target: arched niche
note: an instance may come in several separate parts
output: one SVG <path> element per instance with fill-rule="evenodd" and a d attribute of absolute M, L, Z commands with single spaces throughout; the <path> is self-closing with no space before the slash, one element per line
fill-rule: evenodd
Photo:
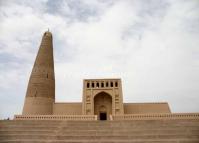
<path fill-rule="evenodd" d="M 94 114 L 97 115 L 99 120 L 109 120 L 110 116 L 112 113 L 112 96 L 105 92 L 102 92 L 98 93 L 96 96 L 95 94 L 94 101 Z"/>

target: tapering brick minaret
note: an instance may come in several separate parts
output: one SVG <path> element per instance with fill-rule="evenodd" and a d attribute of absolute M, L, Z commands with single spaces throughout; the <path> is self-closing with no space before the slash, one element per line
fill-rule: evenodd
<path fill-rule="evenodd" d="M 48 115 L 52 114 L 53 110 L 53 104 L 55 101 L 55 81 L 54 70 L 53 49 L 53 44 L 52 40 L 53 40 L 51 32 L 47 31 L 48 32 L 45 32 L 42 38 L 41 44 L 32 70 L 29 81 L 26 94 L 25 101 L 23 109 L 23 115 Z"/>

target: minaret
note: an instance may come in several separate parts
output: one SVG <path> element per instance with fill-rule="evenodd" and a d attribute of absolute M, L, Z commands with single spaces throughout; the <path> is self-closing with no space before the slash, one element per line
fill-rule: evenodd
<path fill-rule="evenodd" d="M 54 68 L 53 51 L 53 47 L 52 36 L 51 32 L 47 31 L 48 32 L 45 32 L 42 38 L 41 44 L 37 55 L 36 58 L 29 81 L 26 94 L 25 101 L 23 109 L 23 115 L 49 115 L 53 113 L 53 104 L 55 101 L 55 83 Z"/>

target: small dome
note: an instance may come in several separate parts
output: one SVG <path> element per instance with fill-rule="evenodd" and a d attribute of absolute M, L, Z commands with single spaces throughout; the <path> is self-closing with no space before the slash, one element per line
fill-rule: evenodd
<path fill-rule="evenodd" d="M 47 30 L 44 34 L 44 36 L 52 36 L 52 33 L 48 31 Z"/>

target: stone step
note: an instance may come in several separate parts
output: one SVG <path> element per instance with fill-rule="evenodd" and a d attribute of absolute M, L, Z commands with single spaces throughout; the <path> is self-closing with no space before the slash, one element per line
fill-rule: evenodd
<path fill-rule="evenodd" d="M 75 127 L 81 129 L 87 128 L 87 129 L 91 128 L 90 129 L 94 128 L 98 129 L 99 128 L 115 128 L 115 129 L 123 127 L 121 128 L 178 128 L 185 127 L 190 128 L 194 127 L 195 128 L 199 128 L 199 126 L 191 125 L 186 125 L 186 124 L 179 126 L 174 126 L 176 125 L 170 126 L 171 125 L 163 126 L 164 125 L 157 126 L 153 125 L 155 126 L 143 126 L 145 127 L 137 125 L 133 126 L 130 125 L 126 126 L 122 125 L 118 126 L 111 125 L 113 126 L 93 126 L 95 125 L 91 126 L 93 125 L 87 126 L 77 126 L 79 125 L 70 126 L 59 124 L 61 125 L 54 126 L 48 125 L 50 126 L 44 125 L 40 124 L 42 125 L 18 125 L 8 126 L 10 125 L 6 126 L 7 125 L 1 126 L 0 124 L 0 128 L 22 128 L 20 127 L 29 128 L 33 128 L 31 127 L 38 128 L 53 128 L 60 127 L 60 126 L 64 128 L 69 128 L 73 129 Z"/>
<path fill-rule="evenodd" d="M 87 124 L 89 123 L 82 124 L 84 123 L 78 124 L 78 121 L 75 125 L 75 123 L 71 124 L 67 123 L 61 123 L 61 122 L 58 124 L 44 124 L 39 122 L 36 124 L 31 124 L 31 121 L 28 125 L 28 123 L 24 124 L 20 123 L 21 124 L 15 123 L 16 124 L 11 123 L 13 124 L 7 123 L 0 123 L 0 127 L 11 126 L 9 127 L 26 126 L 50 126 L 54 127 L 55 126 L 59 126 L 61 124 L 62 126 L 73 127 L 73 126 L 86 127 L 92 126 L 99 127 L 119 127 L 121 126 L 126 127 L 130 126 L 135 127 L 137 126 L 146 127 L 144 126 L 148 127 L 157 126 L 164 127 L 169 125 L 170 126 L 180 126 L 184 125 L 189 126 L 195 126 L 199 127 L 199 122 L 194 123 L 190 124 L 191 123 L 171 124 L 167 123 L 167 124 L 162 123 L 158 124 L 153 123 L 147 124 L 141 124 L 131 123 L 115 124 L 111 123 L 107 124 L 108 123 L 94 124 Z"/>
<path fill-rule="evenodd" d="M 12 130 L 8 131 L 0 131 L 0 136 L 3 135 L 12 135 L 17 134 L 30 135 L 30 134 L 35 135 L 41 134 L 42 135 L 46 135 L 53 134 L 54 133 L 54 129 L 53 131 L 45 130 L 44 131 L 40 130 L 35 130 L 31 131 L 27 130 L 28 131 L 20 130 Z"/>
<path fill-rule="evenodd" d="M 81 132 L 76 131 L 74 132 L 65 132 L 59 131 L 59 135 L 70 136 L 89 136 L 101 136 L 105 135 L 110 136 L 116 136 L 120 135 L 121 136 L 125 136 L 140 135 L 198 135 L 199 131 L 198 130 L 184 131 L 185 132 L 181 131 L 162 131 L 161 130 L 157 131 L 156 130 L 154 131 L 152 130 L 151 132 L 147 131 L 127 131 L 123 132 L 115 131 L 110 132 L 104 131 L 93 131 L 87 132 L 89 131 Z M 40 131 L 6 131 L 4 132 L 0 132 L 0 136 L 7 135 L 21 135 L 19 134 L 28 135 L 52 135 L 57 132 L 53 131 L 44 131 L 46 132 Z"/>
<path fill-rule="evenodd" d="M 146 130 L 156 129 L 163 130 L 182 130 L 195 129 L 195 130 L 199 129 L 198 127 L 185 127 L 187 126 L 183 127 L 168 127 L 170 126 L 166 127 L 149 127 L 151 128 L 145 127 L 146 128 L 141 127 L 137 126 L 139 127 L 127 127 L 129 128 L 125 127 L 127 128 L 121 126 L 120 128 L 112 127 L 102 127 L 104 128 L 100 127 L 102 128 L 98 127 L 90 127 L 84 128 L 76 127 L 72 128 L 68 127 L 62 127 L 62 131 L 67 131 L 80 130 L 84 131 L 85 130 L 95 130 L 99 131 L 97 130 L 104 131 L 115 130 L 126 131 L 133 130 L 131 131 L 138 130 L 143 130 L 141 129 Z"/>
<path fill-rule="evenodd" d="M 61 135 L 72 135 L 76 134 L 81 135 L 91 135 L 89 136 L 94 135 L 127 135 L 129 136 L 133 134 L 133 135 L 137 135 L 141 134 L 145 135 L 160 134 L 177 134 L 181 135 L 186 134 L 184 135 L 188 134 L 192 134 L 197 135 L 199 134 L 199 129 L 195 130 L 176 130 L 178 129 L 174 130 L 157 130 L 151 129 L 153 130 L 126 130 L 124 131 L 120 130 L 118 131 L 112 130 L 106 131 L 108 130 L 97 130 L 99 131 L 93 130 L 87 130 L 83 131 L 79 130 L 69 131 L 61 131 L 63 130 L 59 131 L 60 136 Z"/>
<path fill-rule="evenodd" d="M 82 140 L 83 139 L 87 139 L 87 140 L 89 139 L 94 140 L 92 139 L 97 139 L 101 140 L 99 139 L 114 140 L 123 140 L 140 139 L 157 139 L 155 138 L 162 139 L 187 139 L 185 138 L 194 139 L 199 139 L 199 135 L 139 135 L 123 136 L 113 136 L 103 135 L 99 136 L 99 135 L 97 136 L 57 136 L 56 139 L 61 140 L 73 139 L 77 140 L 78 139 Z"/>
<path fill-rule="evenodd" d="M 177 132 L 182 131 L 188 131 L 195 130 L 199 130 L 199 128 L 197 127 L 174 127 L 156 128 L 144 128 L 140 127 L 132 128 L 131 127 L 127 128 L 121 127 L 122 128 L 106 127 L 102 128 L 98 127 L 91 127 L 81 128 L 77 127 L 71 128 L 65 127 L 61 127 L 57 126 L 59 127 L 19 127 L 15 128 L 9 127 L 0 128 L 0 132 L 7 131 L 17 130 L 26 131 L 51 131 L 60 130 L 62 132 L 73 132 L 77 131 L 86 132 L 96 131 L 107 132 L 115 131 L 119 130 L 121 132 L 135 132 L 139 130 L 145 132 L 153 130 L 163 131 L 172 130 Z"/>
<path fill-rule="evenodd" d="M 140 121 L 46 121 L 36 120 L 34 121 L 28 120 L 24 121 L 0 121 L 0 142 L 37 142 L 48 142 L 83 143 L 110 143 L 114 142 L 123 143 L 128 143 L 132 142 L 139 143 L 144 143 L 148 142 L 150 143 L 154 142 L 177 143 L 192 143 L 196 142 L 199 143 L 199 120 L 162 120 Z"/>
<path fill-rule="evenodd" d="M 66 126 L 74 126 L 74 125 L 83 127 L 88 126 L 110 126 L 108 127 L 115 126 L 122 126 L 120 125 L 126 126 L 130 126 L 128 125 L 132 126 L 139 125 L 139 126 L 143 126 L 148 125 L 146 126 L 150 126 L 152 125 L 142 124 L 140 125 L 135 123 L 133 124 L 129 124 L 131 123 L 127 124 L 128 123 L 123 124 L 110 124 L 112 123 L 106 124 L 107 123 L 99 124 L 85 124 L 87 123 L 83 124 L 78 124 L 78 122 L 75 124 L 76 123 L 70 124 L 65 123 L 53 124 L 48 123 L 50 124 L 44 124 L 39 122 L 36 124 L 31 124 L 31 121 L 28 125 L 28 123 L 24 124 L 17 124 L 19 123 L 12 124 L 8 123 L 4 124 L 6 123 L 2 124 L 0 122 L 0 126 L 22 126 L 20 125 L 27 126 L 40 126 L 38 125 L 47 126 L 57 126 L 61 124 L 61 125 Z M 169 124 L 153 124 L 156 126 L 166 126 Z M 191 124 L 190 126 L 194 126 L 197 125 L 196 122 L 195 124 Z M 182 125 L 174 124 L 173 125 L 177 126 L 181 126 Z M 170 125 L 172 126 L 172 124 Z M 188 123 L 187 125 L 189 125 Z"/>
<path fill-rule="evenodd" d="M 40 135 L 35 136 L 31 135 L 20 135 L 16 134 L 18 135 L 0 135 L 0 140 L 13 139 L 38 139 L 57 140 L 121 140 L 144 139 L 178 139 L 198 139 L 199 141 L 199 135 L 174 135 L 176 134 L 170 135 L 165 135 L 167 134 L 160 135 L 162 134 L 156 135 L 140 135 L 122 136 L 115 136 L 111 135 L 111 136 L 106 135 L 86 136 L 75 135 L 69 136 L 64 135 L 62 136 L 59 135 L 59 136 Z"/>
<path fill-rule="evenodd" d="M 87 132 L 87 134 L 83 133 L 78 134 L 76 133 L 65 134 L 61 133 L 60 132 L 59 137 L 65 137 L 63 138 L 73 137 L 71 136 L 76 137 L 90 137 L 88 138 L 95 137 L 105 137 L 103 136 L 113 137 L 117 136 L 127 138 L 131 137 L 146 136 L 198 136 L 198 132 L 186 133 L 178 133 L 174 132 L 168 133 L 121 133 L 117 132 L 119 133 L 92 133 L 88 134 Z M 8 137 L 9 135 L 9 139 L 11 137 L 17 137 L 22 135 L 25 136 L 41 136 L 43 137 L 48 136 L 49 138 L 49 136 L 53 137 L 51 139 L 55 137 L 53 132 L 51 133 L 39 133 L 41 132 L 37 133 L 37 132 L 32 133 L 28 132 L 30 133 L 22 133 L 18 134 L 14 133 L 4 133 L 0 135 L 0 138 Z"/>
<path fill-rule="evenodd" d="M 52 121 L 48 120 L 0 120 L 0 123 L 1 125 L 6 124 L 12 124 L 10 125 L 15 124 L 24 124 L 22 125 L 30 124 L 34 125 L 37 124 L 41 124 L 41 123 L 46 125 L 53 124 L 59 124 L 63 121 L 50 120 Z"/>
<path fill-rule="evenodd" d="M 191 125 L 192 126 L 188 125 L 184 124 L 186 125 L 177 126 L 173 125 L 173 126 L 168 125 L 166 126 L 161 125 L 159 126 L 138 126 L 140 125 L 132 126 L 130 125 L 126 126 L 128 125 L 124 126 L 125 125 L 116 126 L 112 125 L 114 126 L 93 126 L 95 125 L 91 126 L 92 125 L 88 126 L 80 126 L 76 125 L 72 126 L 62 125 L 53 126 L 49 125 L 48 126 L 42 125 L 16 125 L 10 126 L 8 125 L 9 126 L 4 125 L 6 126 L 1 126 L 0 124 L 0 128 L 22 128 L 20 127 L 29 128 L 33 127 L 37 128 L 35 127 L 40 128 L 54 128 L 60 126 L 64 128 L 71 128 L 71 129 L 75 127 L 80 129 L 89 128 L 87 129 L 92 128 L 115 128 L 115 129 L 123 127 L 124 128 L 174 128 L 187 127 L 189 128 L 194 127 L 199 128 L 199 126 Z"/>
<path fill-rule="evenodd" d="M 199 140 L 173 140 L 169 139 L 165 140 L 159 139 L 152 140 L 146 139 L 139 140 L 135 139 L 137 140 L 109 140 L 110 141 L 104 140 L 80 140 L 82 141 L 76 140 L 50 140 L 52 141 L 46 140 L 13 140 L 1 141 L 1 143 L 198 143 Z"/>
<path fill-rule="evenodd" d="M 11 124 L 15 124 L 19 125 L 21 124 L 26 125 L 26 124 L 30 125 L 30 124 L 34 125 L 43 123 L 41 124 L 46 125 L 59 125 L 61 122 L 64 126 L 64 124 L 67 124 L 67 126 L 74 125 L 79 125 L 77 126 L 84 125 L 103 125 L 107 126 L 108 125 L 123 125 L 127 124 L 138 125 L 146 125 L 144 124 L 151 125 L 148 123 L 151 123 L 155 125 L 157 124 L 162 125 L 170 125 L 175 124 L 173 125 L 190 124 L 198 124 L 199 127 L 199 121 L 197 120 L 189 120 L 191 121 L 183 120 L 157 120 L 137 121 L 63 121 L 43 120 L 26 120 L 22 121 L 18 120 L 12 120 L 8 121 L 4 120 L 6 121 L 0 121 L 0 123 L 1 125 L 9 123 L 11 126 Z"/>
<path fill-rule="evenodd" d="M 22 127 L 17 127 L 13 128 L 11 127 L 7 127 L 1 128 L 0 126 L 0 131 L 9 130 L 15 129 L 18 130 L 18 129 L 21 130 L 27 130 L 25 131 L 30 130 L 55 130 L 59 127 L 33 127 L 35 126 L 31 127 L 26 127 L 20 126 Z"/>
<path fill-rule="evenodd" d="M 133 124 L 79 124 L 81 125 L 77 124 L 68 124 L 64 123 L 60 124 L 62 123 L 58 124 L 46 124 L 48 125 L 40 123 L 36 124 L 11 124 L 7 123 L 9 124 L 0 124 L 0 127 L 8 126 L 12 126 L 10 127 L 15 126 L 59 126 L 59 125 L 71 127 L 75 126 L 84 127 L 94 126 L 99 127 L 112 127 L 112 126 L 116 127 L 125 126 L 123 127 L 134 126 L 142 126 L 142 127 L 146 126 L 150 127 L 152 126 L 152 124 L 146 124 L 140 125 L 135 123 Z M 154 126 L 179 126 L 185 125 L 190 126 L 198 126 L 199 128 L 199 122 L 198 124 L 194 123 L 196 124 L 169 124 L 171 125 L 167 124 L 153 124 L 153 127 Z"/>
<path fill-rule="evenodd" d="M 53 129 L 52 131 L 46 130 L 16 130 L 4 131 L 0 131 L 0 136 L 3 135 L 16 135 L 20 134 L 27 135 L 51 135 L 58 131 L 59 135 L 71 136 L 72 135 L 77 136 L 75 135 L 86 136 L 93 136 L 100 135 L 98 136 L 107 135 L 111 135 L 115 136 L 119 135 L 124 136 L 138 135 L 142 134 L 143 135 L 157 135 L 162 134 L 171 135 L 175 134 L 176 135 L 198 135 L 199 133 L 199 129 L 195 130 L 176 130 L 157 130 L 151 129 L 153 130 L 124 130 L 126 131 L 118 130 L 108 130 L 110 131 L 104 130 L 82 130 L 84 131 L 80 130 L 64 131 L 60 130 L 54 131 Z"/>

